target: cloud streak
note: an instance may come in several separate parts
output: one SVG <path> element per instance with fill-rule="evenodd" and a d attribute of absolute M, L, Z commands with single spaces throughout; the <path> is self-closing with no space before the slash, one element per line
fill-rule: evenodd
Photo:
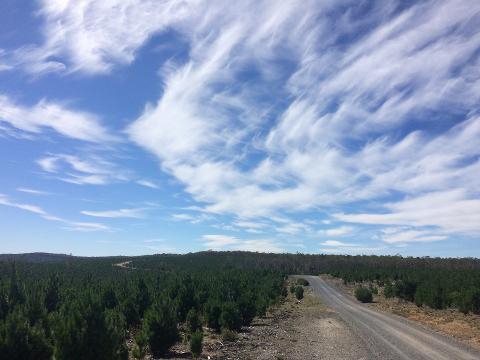
<path fill-rule="evenodd" d="M 74 221 L 55 216 L 48 213 L 42 208 L 36 205 L 26 204 L 22 203 L 18 203 L 10 200 L 6 195 L 0 194 L 0 205 L 2 205 L 19 209 L 33 213 L 40 216 L 44 219 L 49 221 L 58 222 L 64 224 L 67 230 L 78 231 L 111 231 L 112 229 L 106 225 L 100 223 L 86 222 Z"/>
<path fill-rule="evenodd" d="M 146 208 L 129 208 L 127 209 L 110 210 L 102 211 L 91 211 L 85 210 L 81 211 L 81 214 L 94 217 L 109 218 L 133 218 L 137 219 L 146 217 Z"/>
<path fill-rule="evenodd" d="M 244 251 L 267 252 L 273 252 L 275 253 L 284 251 L 276 242 L 269 239 L 242 239 L 226 235 L 215 234 L 211 235 L 203 235 L 202 237 L 203 245 L 207 248 L 213 250 L 239 250 Z"/>
<path fill-rule="evenodd" d="M 82 156 L 63 154 L 52 154 L 45 157 L 38 159 L 37 163 L 43 171 L 56 175 L 59 180 L 78 185 L 104 185 L 117 182 L 124 182 L 129 181 L 131 177 L 128 171 L 120 168 L 110 161 L 98 156 L 90 154 Z"/>
<path fill-rule="evenodd" d="M 19 105 L 7 96 L 0 94 L 0 123 L 3 122 L 20 131 L 33 134 L 39 134 L 47 130 L 52 130 L 61 135 L 69 138 L 96 143 L 110 142 L 116 139 L 101 123 L 99 118 L 94 114 L 83 111 L 73 110 L 60 104 L 43 100 L 32 106 Z"/>

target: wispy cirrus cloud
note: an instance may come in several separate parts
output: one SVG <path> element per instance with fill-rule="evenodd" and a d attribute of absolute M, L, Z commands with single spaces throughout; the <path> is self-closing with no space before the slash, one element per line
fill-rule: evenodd
<path fill-rule="evenodd" d="M 471 110 L 478 108 L 480 93 L 480 73 L 470 67 L 479 62 L 480 37 L 474 35 L 474 27 L 479 21 L 470 5 L 453 1 L 429 1 L 399 10 L 394 3 L 378 3 L 360 19 L 351 15 L 355 8 L 337 17 L 330 15 L 337 9 L 334 3 L 319 4 L 312 0 L 301 12 L 293 3 L 246 5 L 253 16 L 240 18 L 242 3 L 225 10 L 221 5 L 200 20 L 190 13 L 191 22 L 180 30 L 191 40 L 192 51 L 186 64 L 170 65 L 164 76 L 165 90 L 158 103 L 149 105 L 144 112 L 128 129 L 132 140 L 158 156 L 163 168 L 183 183 L 187 192 L 200 202 L 207 203 L 204 210 L 215 213 L 229 213 L 248 218 L 261 217 L 287 212 L 297 212 L 363 201 L 372 201 L 398 193 L 405 199 L 435 191 L 448 191 L 455 186 L 465 190 L 464 198 L 473 214 L 454 218 L 465 226 L 448 221 L 451 230 L 461 231 L 471 227 L 469 219 L 480 215 L 474 205 L 478 187 L 473 179 L 479 172 L 478 151 L 480 120 Z M 439 222 L 408 208 L 408 214 L 397 222 L 436 226 Z M 431 117 L 439 113 L 449 114 L 457 125 L 446 123 L 441 131 L 431 132 Z M 241 81 L 242 71 L 247 68 L 259 71 L 253 83 Z M 275 98 L 288 98 L 275 112 L 271 110 Z M 276 62 L 288 58 L 292 63 L 290 68 L 276 67 Z M 337 216 L 338 221 L 355 222 L 361 218 L 352 216 Z M 387 218 L 379 214 L 368 223 L 385 223 Z M 361 35 L 345 40 L 358 29 Z M 293 235 L 297 230 L 291 227 L 284 231 Z M 221 18 L 214 16 L 215 10 L 224 12 Z M 429 59 L 438 59 L 433 67 Z M 446 208 L 456 205 L 447 201 Z"/>
<path fill-rule="evenodd" d="M 88 222 L 74 221 L 62 218 L 48 213 L 43 208 L 36 205 L 21 203 L 16 202 L 11 200 L 7 195 L 0 194 L 0 205 L 11 207 L 27 211 L 38 215 L 44 219 L 50 221 L 58 222 L 64 225 L 66 230 L 81 231 L 113 231 L 109 226 L 99 223 Z"/>
<path fill-rule="evenodd" d="M 382 239 L 385 243 L 394 244 L 400 243 L 419 242 L 431 242 L 444 240 L 448 238 L 447 236 L 438 232 L 425 230 L 413 230 L 406 228 L 388 228 L 383 230 L 383 234 Z"/>
<path fill-rule="evenodd" d="M 155 182 L 145 179 L 139 179 L 141 180 L 137 180 L 136 183 L 142 186 L 154 189 L 158 189 L 159 187 Z"/>
<path fill-rule="evenodd" d="M 103 185 L 118 182 L 125 182 L 130 180 L 131 176 L 128 171 L 120 168 L 112 162 L 96 155 L 88 154 L 81 156 L 65 154 L 52 154 L 37 160 L 37 164 L 46 172 L 55 174 L 58 179 L 62 181 L 79 185 Z"/>
<path fill-rule="evenodd" d="M 29 188 L 20 187 L 16 189 L 17 191 L 30 194 L 39 195 L 50 195 L 50 192 L 40 190 Z"/>
<path fill-rule="evenodd" d="M 433 192 L 418 196 L 393 203 L 387 204 L 382 212 L 375 213 L 349 214 L 336 214 L 335 217 L 340 221 L 362 224 L 397 225 L 407 225 L 420 227 L 433 226 L 440 229 L 445 233 L 480 234 L 480 224 L 477 222 L 480 214 L 480 200 L 470 198 L 469 193 L 462 189 L 456 189 L 454 190 Z"/>
<path fill-rule="evenodd" d="M 83 111 L 71 109 L 61 104 L 43 100 L 31 106 L 19 105 L 7 96 L 0 94 L 0 122 L 6 123 L 17 130 L 32 134 L 39 134 L 47 130 L 52 130 L 59 134 L 69 138 L 90 142 L 99 143 L 110 142 L 116 139 L 101 123 L 100 119 L 94 114 Z"/>
<path fill-rule="evenodd" d="M 81 72 L 90 74 L 107 73 L 116 65 L 130 64 L 134 61 L 137 50 L 155 34 L 165 29 L 170 25 L 179 21 L 188 13 L 197 9 L 195 2 L 188 2 L 166 1 L 161 3 L 151 0 L 118 0 L 105 3 L 92 0 L 81 0 L 73 2 L 59 2 L 55 0 L 41 0 L 38 13 L 44 20 L 42 32 L 44 38 L 42 43 L 26 45 L 12 53 L 3 55 L 8 59 L 8 66 L 14 66 L 36 75 L 54 72 Z"/>
<path fill-rule="evenodd" d="M 294 1 L 240 1 L 233 4 L 220 1 L 162 2 L 134 0 L 101 2 L 86 0 L 62 3 L 48 0 L 39 3 L 43 24 L 44 43 L 21 48 L 7 59 L 18 61 L 15 66 L 37 74 L 52 71 L 105 74 L 118 66 L 133 64 L 137 52 L 155 35 L 168 30 L 183 40 L 173 45 L 185 48 L 184 58 L 166 60 L 157 73 L 162 92 L 125 128 L 130 140 L 157 157 L 162 171 L 173 177 L 196 202 L 192 209 L 221 218 L 223 228 L 254 233 L 272 232 L 281 237 L 298 236 L 312 233 L 330 237 L 353 236 L 363 226 L 375 226 L 383 243 L 380 247 L 362 247 L 365 252 L 382 251 L 386 245 L 438 240 L 455 235 L 478 236 L 480 153 L 480 39 L 478 35 L 480 5 L 474 2 L 429 0 L 420 2 L 393 1 L 365 3 L 352 0 L 303 2 L 301 7 Z M 136 178 L 107 162 L 73 156 L 53 154 L 38 161 L 43 170 L 67 182 L 79 184 L 106 184 L 129 181 L 155 189 L 156 182 Z M 99 130 L 70 129 L 69 122 L 37 123 L 29 116 L 23 125 L 20 115 L 2 122 L 30 135 L 50 128 L 67 137 L 99 143 Z M 208 234 L 212 246 L 232 247 L 247 243 L 235 237 Z M 53 113 L 52 104 L 44 101 L 32 106 L 9 106 L 26 110 L 22 114 Z M 199 216 L 189 213 L 171 215 L 171 219 L 198 223 Z M 81 113 L 76 122 L 101 123 L 94 115 Z M 297 219 L 318 214 L 321 220 L 309 223 Z M 345 249 L 350 242 L 337 242 L 336 249 Z M 395 233 L 385 233 L 386 227 L 400 229 Z M 323 244 L 330 252 L 336 246 Z M 361 251 L 353 245 L 349 251 Z M 224 225 L 226 215 L 232 220 Z M 6 97 L 3 104 L 13 103 Z"/>
<path fill-rule="evenodd" d="M 355 229 L 353 227 L 347 226 L 339 226 L 341 227 L 327 229 L 325 230 L 320 231 L 320 234 L 323 234 L 327 236 L 341 236 L 353 233 Z"/>
<path fill-rule="evenodd" d="M 81 214 L 94 217 L 109 218 L 135 218 L 137 219 L 146 217 L 146 208 L 126 208 L 124 209 L 113 210 L 95 211 L 91 211 L 85 210 L 81 211 Z"/>
<path fill-rule="evenodd" d="M 44 216 L 48 214 L 40 207 L 35 205 L 12 202 L 6 195 L 0 194 L 0 205 L 2 205 L 16 208 L 31 212 L 40 215 Z"/>

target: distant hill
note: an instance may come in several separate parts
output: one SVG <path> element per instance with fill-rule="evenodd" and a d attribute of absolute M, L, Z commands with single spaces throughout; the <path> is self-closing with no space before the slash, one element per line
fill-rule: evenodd
<path fill-rule="evenodd" d="M 37 253 L 10 254 L 0 254 L 0 261 L 19 261 L 40 263 L 45 262 L 62 262 L 68 259 L 77 258 L 71 255 L 46 253 L 37 252 Z"/>

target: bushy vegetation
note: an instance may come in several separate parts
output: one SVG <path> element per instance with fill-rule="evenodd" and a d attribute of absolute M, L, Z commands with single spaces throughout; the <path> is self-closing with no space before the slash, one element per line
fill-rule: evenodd
<path fill-rule="evenodd" d="M 298 278 L 297 280 L 297 284 L 303 286 L 309 286 L 309 282 L 306 279 L 302 278 Z"/>
<path fill-rule="evenodd" d="M 203 334 L 202 332 L 197 330 L 197 331 L 192 334 L 190 340 L 190 350 L 194 358 L 198 358 L 201 355 L 203 347 Z"/>
<path fill-rule="evenodd" d="M 296 298 L 299 300 L 303 299 L 304 295 L 304 290 L 302 286 L 296 286 L 295 291 L 294 293 Z"/>
<path fill-rule="evenodd" d="M 355 296 L 357 299 L 358 300 L 364 303 L 368 303 L 372 302 L 373 298 L 372 291 L 369 289 L 362 286 L 355 288 Z"/>
<path fill-rule="evenodd" d="M 223 329 L 236 332 L 244 325 L 248 325 L 257 314 L 264 314 L 269 305 L 278 301 L 284 291 L 284 276 L 281 272 L 262 269 L 244 269 L 226 264 L 212 266 L 207 261 L 191 265 L 186 257 L 184 262 L 166 264 L 156 259 L 152 262 L 160 266 L 148 266 L 146 261 L 135 265 L 135 270 L 123 269 L 113 265 L 126 260 L 122 258 L 106 258 L 90 259 L 70 258 L 63 261 L 33 263 L 26 261 L 0 261 L 0 359 L 46 359 L 67 360 L 96 359 L 120 360 L 128 359 L 129 351 L 138 359 L 149 353 L 160 358 L 180 337 L 180 325 L 189 332 L 192 353 L 201 354 L 201 326 L 206 325 L 219 332 Z M 128 333 L 135 334 L 133 349 L 127 349 Z"/>

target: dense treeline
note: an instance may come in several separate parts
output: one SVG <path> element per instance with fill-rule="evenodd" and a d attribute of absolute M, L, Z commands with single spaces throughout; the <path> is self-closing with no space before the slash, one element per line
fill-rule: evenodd
<path fill-rule="evenodd" d="M 254 316 L 265 314 L 268 306 L 277 301 L 283 291 L 284 278 L 281 273 L 268 270 L 241 269 L 224 266 L 222 271 L 212 266 L 193 267 L 188 265 L 166 270 L 136 267 L 135 271 L 112 266 L 122 258 L 89 259 L 72 259 L 63 262 L 45 263 L 15 262 L 0 262 L 0 359 L 128 359 L 127 337 L 134 337 L 136 343 L 133 354 L 141 358 L 147 351 L 158 357 L 166 352 L 179 338 L 179 325 L 185 326 L 192 335 L 193 351 L 198 351 L 198 343 L 203 324 L 217 331 L 222 329 L 237 330 L 242 326 L 250 323 Z"/>
<path fill-rule="evenodd" d="M 397 297 L 435 308 L 456 307 L 464 312 L 480 313 L 480 261 L 476 259 L 407 258 L 397 256 L 358 256 L 248 253 L 244 252 L 203 252 L 183 255 L 159 255 L 136 257 L 80 258 L 44 254 L 20 257 L 9 256 L 0 262 L 0 359 L 127 359 L 129 351 L 139 359 L 149 351 L 156 356 L 163 354 L 179 339 L 179 328 L 189 335 L 191 352 L 197 356 L 202 347 L 202 330 L 205 325 L 216 331 L 234 331 L 251 322 L 254 316 L 264 314 L 269 306 L 288 292 L 284 287 L 284 275 L 289 274 L 313 274 L 326 273 L 343 278 L 345 282 L 368 282 L 383 286 L 385 295 Z M 303 297 L 303 287 L 293 287 L 297 299 Z M 127 349 L 127 338 L 134 339 L 134 348 Z M 127 269 L 113 265 L 128 261 Z"/>
<path fill-rule="evenodd" d="M 227 252 L 223 253 L 205 252 L 196 254 L 178 255 L 156 255 L 137 258 L 134 262 L 140 266 L 167 269 L 175 268 L 183 262 L 189 266 L 200 267 L 207 263 L 217 266 L 228 264 L 232 267 L 241 268 L 266 268 L 286 274 L 313 274 L 326 273 L 342 278 L 346 282 L 374 282 L 378 285 L 384 286 L 384 294 L 388 297 L 395 297 L 414 302 L 419 306 L 425 305 L 437 309 L 452 307 L 456 308 L 465 313 L 472 312 L 480 315 L 480 260 L 472 258 L 433 258 L 427 257 L 419 258 L 395 256 L 356 256 L 334 255 L 280 254 L 264 254 L 240 252 Z"/>

